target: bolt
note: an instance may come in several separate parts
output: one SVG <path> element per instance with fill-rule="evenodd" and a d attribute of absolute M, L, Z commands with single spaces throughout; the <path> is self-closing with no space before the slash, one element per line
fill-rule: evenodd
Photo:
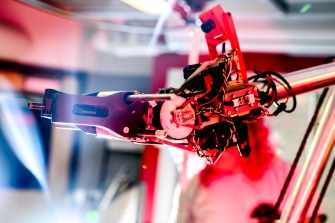
<path fill-rule="evenodd" d="M 124 127 L 123 130 L 123 132 L 127 134 L 128 132 L 129 134 L 129 128 L 128 127 Z"/>
<path fill-rule="evenodd" d="M 230 115 L 231 115 L 231 111 L 227 111 L 227 114 Z"/>

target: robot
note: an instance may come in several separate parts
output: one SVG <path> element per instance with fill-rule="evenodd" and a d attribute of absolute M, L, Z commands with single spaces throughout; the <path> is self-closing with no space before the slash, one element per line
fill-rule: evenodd
<path fill-rule="evenodd" d="M 231 14 L 225 11 L 219 5 L 203 13 L 199 17 L 202 23 L 201 28 L 205 35 L 209 52 L 210 60 L 200 63 L 186 66 L 183 71 L 185 82 L 178 88 L 167 88 L 161 89 L 155 94 L 147 94 L 136 91 L 100 92 L 83 95 L 73 95 L 46 88 L 42 103 L 30 103 L 30 109 L 41 109 L 41 117 L 50 119 L 52 123 L 72 126 L 86 133 L 95 135 L 99 137 L 121 140 L 144 144 L 163 144 L 194 152 L 199 156 L 204 158 L 212 165 L 227 148 L 237 146 L 242 156 L 248 157 L 252 149 L 248 144 L 247 123 L 267 116 L 276 115 L 282 111 L 292 112 L 296 105 L 295 95 L 288 81 L 275 72 L 246 71 L 244 62 Z M 278 83 L 286 93 L 284 98 L 277 94 L 277 87 Z M 286 105 L 289 98 L 293 99 L 293 107 L 288 109 Z M 277 105 L 276 111 L 270 112 L 270 106 Z M 230 43 L 230 50 L 225 50 L 226 42 Z M 219 45 L 222 49 L 221 53 L 217 51 Z M 248 72 L 253 74 L 248 76 Z"/>
<path fill-rule="evenodd" d="M 103 138 L 128 141 L 135 143 L 168 145 L 181 149 L 195 152 L 199 156 L 206 159 L 209 164 L 214 164 L 225 150 L 229 148 L 237 148 L 240 152 L 241 156 L 248 157 L 252 150 L 248 143 L 248 133 L 247 124 L 267 116 L 275 116 L 284 111 L 289 113 L 294 111 L 297 103 L 295 95 L 331 86 L 335 84 L 335 62 L 291 73 L 283 77 L 277 73 L 272 71 L 261 72 L 256 70 L 246 70 L 231 14 L 225 11 L 219 5 L 200 14 L 201 28 L 204 33 L 209 52 L 210 60 L 186 66 L 183 71 L 185 82 L 178 88 L 160 88 L 156 94 L 147 94 L 135 91 L 101 92 L 82 95 L 74 95 L 65 93 L 52 89 L 46 89 L 42 103 L 30 103 L 29 108 L 41 110 L 41 117 L 50 119 L 52 123 L 71 126 L 88 134 L 92 134 Z M 298 199 L 297 193 L 292 194 L 283 216 L 283 222 L 288 222 L 289 218 L 298 219 L 309 207 L 308 197 L 314 194 L 313 187 L 318 184 L 331 150 L 334 144 L 335 96 L 335 90 L 333 87 L 325 107 L 310 150 L 308 157 L 303 166 L 303 170 L 294 190 L 303 192 L 306 196 Z M 230 42 L 230 49 L 226 50 L 226 42 Z M 221 53 L 216 49 L 221 46 Z M 287 102 L 292 99 L 292 103 Z"/>

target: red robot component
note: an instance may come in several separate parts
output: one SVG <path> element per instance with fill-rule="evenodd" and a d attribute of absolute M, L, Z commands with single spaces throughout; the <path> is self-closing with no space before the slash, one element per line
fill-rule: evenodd
<path fill-rule="evenodd" d="M 251 153 L 248 144 L 246 123 L 263 117 L 269 113 L 267 108 L 276 102 L 276 95 L 274 77 L 269 74 L 260 73 L 252 80 L 257 81 L 264 79 L 261 83 L 267 86 L 264 92 L 259 90 L 257 86 L 249 83 L 242 55 L 236 34 L 231 14 L 224 12 L 219 5 L 212 9 L 201 14 L 202 29 L 205 33 L 211 60 L 198 64 L 189 65 L 184 68 L 184 74 L 185 82 L 177 89 L 169 88 L 161 89 L 155 94 L 144 94 L 136 91 L 118 92 L 102 92 L 86 95 L 71 95 L 51 89 L 46 89 L 42 105 L 33 103 L 32 108 L 41 109 L 41 117 L 50 118 L 53 123 L 67 124 L 78 128 L 84 132 L 102 137 L 147 144 L 164 144 L 191 151 L 195 151 L 199 156 L 207 159 L 210 163 L 214 163 L 220 154 L 227 148 L 235 145 L 239 148 L 241 155 L 246 157 Z M 221 44 L 225 45 L 229 40 L 231 49 L 218 53 L 217 46 Z M 289 84 L 281 78 L 284 86 L 289 96 L 293 95 Z M 280 104 L 281 111 L 286 109 L 285 105 Z"/>
<path fill-rule="evenodd" d="M 245 66 L 239 43 L 236 32 L 231 13 L 229 12 L 224 12 L 221 6 L 217 5 L 212 9 L 201 14 L 199 17 L 202 23 L 201 28 L 206 33 L 205 36 L 207 44 L 209 50 L 210 58 L 213 59 L 217 58 L 219 55 L 217 51 L 217 45 L 223 44 L 227 41 L 229 41 L 232 49 L 236 50 L 236 56 L 234 60 L 239 71 L 240 79 L 242 79 L 244 83 L 248 83 Z"/>

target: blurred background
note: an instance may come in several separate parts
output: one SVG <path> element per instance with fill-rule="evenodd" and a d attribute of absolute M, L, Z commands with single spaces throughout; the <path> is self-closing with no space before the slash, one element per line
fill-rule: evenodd
<path fill-rule="evenodd" d="M 190 62 L 205 61 L 209 59 L 204 35 L 199 29 L 197 18 L 199 13 L 221 3 L 225 11 L 232 13 L 238 37 L 247 67 L 264 71 L 272 70 L 283 74 L 325 63 L 325 59 L 335 55 L 335 0 L 329 0 L 170 0 L 143 1 L 133 0 L 2 0 L 0 10 L 0 196 L 0 210 L 1 222 L 49 223 L 64 222 L 174 222 L 182 173 L 185 169 L 184 152 L 165 146 L 151 147 L 98 138 L 80 132 L 56 128 L 47 120 L 39 117 L 39 112 L 27 110 L 27 101 L 41 101 L 46 87 L 69 93 L 80 94 L 102 91 L 135 90 L 145 93 L 155 93 L 160 88 L 167 86 L 179 86 L 182 80 L 182 69 Z M 320 92 L 316 91 L 298 97 L 298 109 L 292 114 L 281 114 L 277 117 L 268 119 L 278 139 L 282 155 L 285 159 L 292 161 L 313 112 Z M 324 208 L 331 222 L 335 222 L 335 190 L 333 181 L 324 200 Z M 187 163 L 187 177 L 191 176 L 204 166 L 203 160 L 196 158 Z"/>

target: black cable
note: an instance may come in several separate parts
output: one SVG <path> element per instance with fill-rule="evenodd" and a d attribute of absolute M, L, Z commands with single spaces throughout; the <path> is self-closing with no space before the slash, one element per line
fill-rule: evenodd
<path fill-rule="evenodd" d="M 281 112 L 284 111 L 288 113 L 289 113 L 293 112 L 296 108 L 297 103 L 296 96 L 292 88 L 287 80 L 282 76 L 280 74 L 273 71 L 269 71 L 261 72 L 254 69 L 248 69 L 253 71 L 256 75 L 249 77 L 248 80 L 251 80 L 255 82 L 259 82 L 258 80 L 260 79 L 264 79 L 264 81 L 260 81 L 266 85 L 268 85 L 266 91 L 266 92 L 261 91 L 263 92 L 262 104 L 266 103 L 265 107 L 268 108 L 274 103 L 277 107 L 276 111 L 271 114 L 272 115 L 277 115 Z M 277 85 L 276 85 L 275 81 L 282 85 L 289 96 L 292 97 L 293 103 L 291 108 L 287 109 L 286 103 L 280 103 L 276 101 L 277 95 Z M 269 98 L 270 92 L 270 90 L 272 90 L 271 94 L 271 98 Z"/>
<path fill-rule="evenodd" d="M 322 105 L 328 91 L 328 87 L 324 89 L 320 97 L 316 107 L 315 111 L 306 131 L 302 141 L 295 158 L 293 162 L 289 172 L 286 178 L 283 186 L 274 208 L 272 216 L 271 215 L 269 223 L 270 222 L 275 218 L 278 211 L 282 201 L 288 188 L 289 184 L 292 179 L 294 173 L 306 144 L 307 140 L 312 129 L 315 123 L 317 118 L 320 111 L 321 105 Z"/>
<path fill-rule="evenodd" d="M 221 52 L 222 51 L 221 53 L 223 54 L 224 53 L 226 48 L 225 47 L 225 41 L 224 43 L 223 41 L 222 46 Z"/>
<path fill-rule="evenodd" d="M 271 80 L 268 80 L 270 87 L 267 91 L 268 96 L 270 94 L 269 90 L 272 89 L 272 97 L 270 102 L 267 107 L 268 109 L 274 102 L 275 104 L 275 100 L 277 96 L 277 92 L 276 85 L 274 81 L 270 79 Z"/>
<path fill-rule="evenodd" d="M 266 72 L 270 74 L 270 75 L 274 75 L 275 76 L 285 83 L 285 89 L 290 96 L 291 96 L 293 100 L 293 104 L 291 109 L 287 110 L 285 109 L 284 111 L 288 113 L 290 113 L 294 111 L 296 107 L 297 102 L 296 101 L 296 97 L 294 92 L 288 81 L 279 74 L 275 72 L 271 71 Z"/>

